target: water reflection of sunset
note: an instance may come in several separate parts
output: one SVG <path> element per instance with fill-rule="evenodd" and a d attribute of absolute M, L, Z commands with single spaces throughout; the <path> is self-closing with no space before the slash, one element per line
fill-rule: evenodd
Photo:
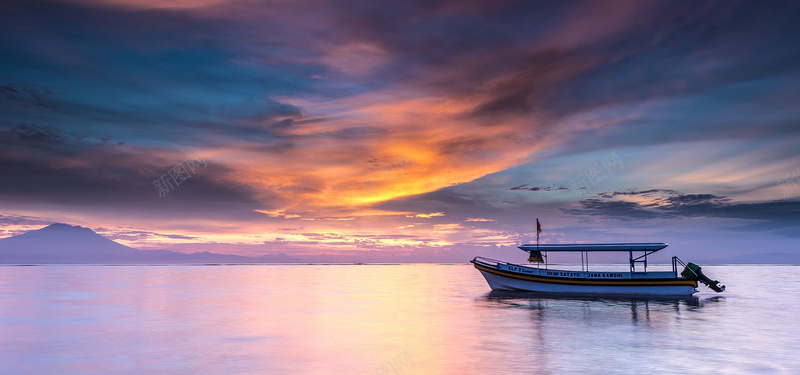
<path fill-rule="evenodd" d="M 777 303 L 788 308 L 798 304 L 797 292 L 785 288 L 799 281 L 792 267 L 709 267 L 728 283 L 730 294 L 720 297 L 701 294 L 695 299 L 545 297 L 537 294 L 490 292 L 481 277 L 468 265 L 246 265 L 242 266 L 78 266 L 0 267 L 0 348 L 0 358 L 10 372 L 53 372 L 222 373 L 375 374 L 391 368 L 393 361 L 407 364 L 402 374 L 524 373 L 533 372 L 549 373 L 656 370 L 719 372 L 768 366 L 776 372 L 796 363 L 792 351 L 798 340 L 797 329 L 746 324 L 754 319 L 765 322 L 790 320 L 793 308 L 769 309 L 760 304 L 764 296 L 782 296 Z M 768 273 L 777 275 L 781 282 L 766 278 Z M 754 356 L 738 355 L 748 347 Z"/>

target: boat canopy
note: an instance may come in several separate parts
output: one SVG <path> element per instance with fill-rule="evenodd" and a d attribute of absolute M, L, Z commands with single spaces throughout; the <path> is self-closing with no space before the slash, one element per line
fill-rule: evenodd
<path fill-rule="evenodd" d="M 524 244 L 518 248 L 525 251 L 555 251 L 566 252 L 570 251 L 575 252 L 597 251 L 612 252 L 647 251 L 654 252 L 669 246 L 664 243 L 608 243 L 606 244 L 541 244 L 537 246 L 536 244 Z"/>

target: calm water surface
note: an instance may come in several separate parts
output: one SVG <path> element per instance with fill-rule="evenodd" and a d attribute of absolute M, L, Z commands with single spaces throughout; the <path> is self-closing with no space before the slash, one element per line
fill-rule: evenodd
<path fill-rule="evenodd" d="M 491 293 L 483 278 L 469 265 L 242 265 L 234 266 L 0 266 L 0 374 L 121 373 L 192 374 L 456 374 L 579 373 L 586 374 L 677 373 L 771 373 L 800 374 L 800 266 L 706 266 L 703 271 L 729 288 L 719 295 L 702 286 L 697 298 L 674 300 L 563 298 Z"/>

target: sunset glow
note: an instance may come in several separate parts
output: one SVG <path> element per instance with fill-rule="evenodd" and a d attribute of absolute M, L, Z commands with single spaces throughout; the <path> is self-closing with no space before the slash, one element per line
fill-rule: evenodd
<path fill-rule="evenodd" d="M 800 127 L 797 5 L 748 3 L 568 2 L 543 5 L 523 2 L 449 2 L 429 4 L 216 0 L 153 1 L 149 0 L 11 0 L 1 5 L 0 121 L 0 238 L 61 222 L 88 227 L 127 246 L 145 250 L 204 251 L 252 256 L 281 253 L 314 262 L 461 262 L 480 254 L 517 254 L 514 246 L 535 240 L 535 219 L 543 221 L 545 242 L 656 241 L 682 245 L 687 253 L 704 241 L 717 240 L 708 252 L 709 259 L 745 254 L 754 235 L 789 252 L 800 252 L 800 173 Z"/>

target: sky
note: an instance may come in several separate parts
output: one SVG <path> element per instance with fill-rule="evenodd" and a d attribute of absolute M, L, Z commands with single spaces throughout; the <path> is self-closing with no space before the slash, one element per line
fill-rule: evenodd
<path fill-rule="evenodd" d="M 461 262 L 478 255 L 525 259 L 515 246 L 536 241 L 535 220 L 542 221 L 542 243 L 599 242 L 668 242 L 670 254 L 709 259 L 763 252 L 800 253 L 800 23 L 800 4 L 794 2 L 540 1 L 415 1 L 399 2 L 207 0 L 6 0 L 0 8 L 0 238 L 60 222 L 84 226 L 130 247 L 188 252 L 203 251 L 253 256 L 280 253 L 322 261 Z"/>

